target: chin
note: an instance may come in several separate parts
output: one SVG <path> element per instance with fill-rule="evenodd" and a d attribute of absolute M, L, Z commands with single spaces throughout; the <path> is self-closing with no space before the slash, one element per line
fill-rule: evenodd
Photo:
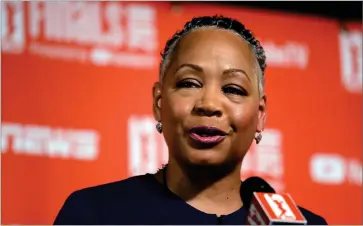
<path fill-rule="evenodd" d="M 187 159 L 188 163 L 192 165 L 207 166 L 219 166 L 224 164 L 227 162 L 227 158 L 219 151 L 209 150 L 193 150 L 192 153 L 188 153 Z"/>
<path fill-rule="evenodd" d="M 192 153 L 189 153 L 189 155 L 184 156 L 184 162 L 188 169 L 195 175 L 211 178 L 221 178 L 227 175 L 236 170 L 236 166 L 238 166 L 238 161 L 235 161 L 227 157 L 227 155 L 224 155 L 220 152 L 216 152 L 205 150 L 198 150 Z M 198 153 L 203 152 L 205 153 Z"/>

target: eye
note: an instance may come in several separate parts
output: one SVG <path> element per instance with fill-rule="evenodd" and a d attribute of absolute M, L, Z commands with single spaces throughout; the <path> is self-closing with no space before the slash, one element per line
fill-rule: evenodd
<path fill-rule="evenodd" d="M 229 94 L 244 96 L 247 96 L 248 94 L 243 88 L 234 86 L 225 86 L 227 87 L 223 87 L 222 90 L 224 93 Z"/>
<path fill-rule="evenodd" d="M 177 82 L 176 87 L 179 88 L 200 88 L 201 86 L 198 82 L 191 80 L 184 80 Z"/>

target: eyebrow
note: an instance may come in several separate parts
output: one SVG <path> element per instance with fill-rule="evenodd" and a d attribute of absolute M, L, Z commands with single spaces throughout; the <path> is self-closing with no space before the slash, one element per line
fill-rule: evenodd
<path fill-rule="evenodd" d="M 203 72 L 204 71 L 203 68 L 197 65 L 193 64 L 186 63 L 181 65 L 177 68 L 176 72 L 180 70 L 182 68 L 186 67 L 190 68 L 199 72 Z M 235 68 L 230 68 L 225 70 L 224 69 L 223 74 L 227 74 L 236 73 L 236 72 L 244 74 L 248 79 L 250 82 L 250 79 L 248 75 L 244 70 Z"/>

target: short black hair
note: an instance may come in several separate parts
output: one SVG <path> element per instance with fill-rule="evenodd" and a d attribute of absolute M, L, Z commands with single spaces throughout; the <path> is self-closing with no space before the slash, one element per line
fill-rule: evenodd
<path fill-rule="evenodd" d="M 168 56 L 173 49 L 182 37 L 189 32 L 198 28 L 209 27 L 214 27 L 231 31 L 237 34 L 250 44 L 253 48 L 255 57 L 262 72 L 261 79 L 261 83 L 264 87 L 264 74 L 266 66 L 266 59 L 265 52 L 259 41 L 256 39 L 250 30 L 246 29 L 245 25 L 234 19 L 222 16 L 216 15 L 214 16 L 210 16 L 196 17 L 189 21 L 184 25 L 183 29 L 178 31 L 167 41 L 163 51 L 161 53 L 160 73 L 165 73 L 163 67 Z M 163 74 L 160 74 L 160 78 L 162 78 Z"/>

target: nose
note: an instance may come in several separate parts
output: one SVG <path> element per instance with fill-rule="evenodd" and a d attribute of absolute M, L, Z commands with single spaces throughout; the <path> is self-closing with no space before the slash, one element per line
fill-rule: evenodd
<path fill-rule="evenodd" d="M 196 104 L 195 103 L 194 111 L 198 116 L 202 116 L 213 117 L 211 116 L 221 117 L 223 114 L 221 99 L 220 95 L 220 89 L 214 88 L 210 88 L 204 87 L 203 91 L 201 92 L 200 97 Z"/>

